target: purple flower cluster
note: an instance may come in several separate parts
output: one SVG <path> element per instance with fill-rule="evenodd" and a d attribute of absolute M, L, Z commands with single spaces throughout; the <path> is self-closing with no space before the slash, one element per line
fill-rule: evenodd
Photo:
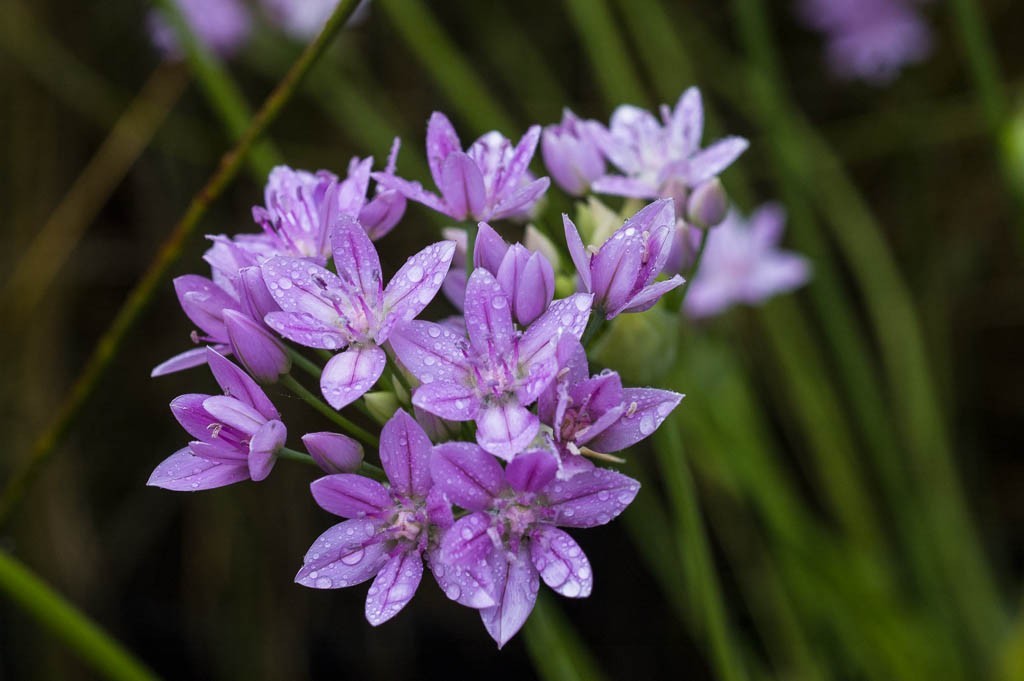
<path fill-rule="evenodd" d="M 604 186 L 645 186 L 643 197 L 656 199 L 624 220 L 605 207 L 599 219 L 582 207 L 579 222 L 591 245 L 567 216 L 544 236 L 532 225 L 519 242 L 503 238 L 517 219 L 536 211 L 549 182 L 528 170 L 543 133 L 534 125 L 516 146 L 497 132 L 487 133 L 464 151 L 448 118 L 435 112 L 427 129 L 428 161 L 439 195 L 396 175 L 397 139 L 384 170 L 373 172 L 373 159 L 353 159 L 345 176 L 280 167 L 270 172 L 263 203 L 251 212 L 259 232 L 211 237 L 210 276 L 188 274 L 174 281 L 182 309 L 195 326 L 194 348 L 156 367 L 154 376 L 206 363 L 224 394 L 190 394 L 174 399 L 171 412 L 194 440 L 155 468 L 148 484 L 178 491 L 205 490 L 247 480 L 262 481 L 280 459 L 306 461 L 325 473 L 310 486 L 315 503 L 344 520 L 324 532 L 310 547 L 295 581 L 314 589 L 342 588 L 371 580 L 365 615 L 374 626 L 394 617 L 413 597 L 427 567 L 448 598 L 480 612 L 485 628 L 501 646 L 520 629 L 533 607 L 541 581 L 566 598 L 587 597 L 593 588 L 592 568 L 577 541 L 564 530 L 605 525 L 626 509 L 640 489 L 636 480 L 598 464 L 626 462 L 614 455 L 649 437 L 677 407 L 683 395 L 662 389 L 625 387 L 612 367 L 591 375 L 586 347 L 607 321 L 623 314 L 642 313 L 677 293 L 683 279 L 668 266 L 679 219 L 678 200 L 691 203 L 746 144 L 729 140 L 700 151 L 699 99 L 688 90 L 675 113 L 664 112 L 666 129 L 646 140 L 634 139 L 631 153 L 647 165 L 619 166 L 632 176 L 605 176 Z M 800 284 L 807 265 L 774 251 L 782 227 L 758 214 L 750 231 L 725 223 L 707 248 L 708 272 L 701 271 L 684 306 L 690 314 L 735 300 L 749 301 Z M 387 276 L 376 245 L 403 217 L 409 198 L 464 224 L 443 231 L 452 238 L 428 244 Z M 610 145 L 622 126 L 607 131 L 567 114 L 561 131 L 542 146 L 548 165 L 578 180 L 601 165 L 611 146 L 589 157 L 581 134 Z M 263 389 L 290 390 L 344 431 L 305 433 L 301 451 L 289 448 L 283 419 Z M 459 315 L 420 320 L 443 287 Z M 292 373 L 297 368 L 319 384 L 320 398 Z M 364 444 L 379 460 L 379 467 L 364 459 Z M 649 132 L 661 126 L 649 121 L 638 125 Z M 656 154 L 664 168 L 651 174 Z"/>

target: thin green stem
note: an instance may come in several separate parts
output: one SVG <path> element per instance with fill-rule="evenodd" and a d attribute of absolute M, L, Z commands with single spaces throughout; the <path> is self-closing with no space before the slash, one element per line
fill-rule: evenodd
<path fill-rule="evenodd" d="M 293 347 L 286 345 L 286 351 L 293 363 L 312 377 L 318 379 L 320 378 L 323 368 L 308 358 Z"/>
<path fill-rule="evenodd" d="M 152 299 L 154 293 L 170 268 L 182 254 L 185 244 L 210 206 L 237 175 L 254 143 L 277 117 L 305 75 L 323 53 L 330 41 L 355 9 L 358 0 L 341 0 L 317 38 L 308 45 L 274 90 L 270 94 L 235 147 L 223 156 L 217 169 L 190 203 L 185 213 L 161 246 L 155 258 L 99 341 L 47 428 L 34 443 L 31 452 L 7 483 L 0 497 L 0 527 L 5 525 L 15 507 L 66 436 L 83 407 L 114 360 L 122 343 Z"/>
<path fill-rule="evenodd" d="M 178 43 L 183 49 L 188 63 L 207 99 L 227 130 L 232 140 L 237 141 L 242 137 L 252 117 L 249 107 L 241 90 L 217 56 L 195 34 L 175 0 L 155 0 L 161 14 L 172 26 Z M 261 140 L 254 144 L 247 159 L 255 176 L 260 179 L 264 178 L 272 167 L 280 163 L 280 155 L 268 140 Z"/>
<path fill-rule="evenodd" d="M 671 418 L 655 433 L 655 450 L 664 483 L 667 489 L 680 539 L 678 543 L 685 579 L 688 583 L 690 597 L 699 600 L 712 657 L 712 662 L 721 681 L 740 681 L 748 677 L 741 664 L 743 656 L 728 623 L 728 612 L 714 566 L 708 539 L 698 503 L 697 491 L 684 452 L 677 419 Z"/>
<path fill-rule="evenodd" d="M 622 40 L 619 26 L 605 0 L 565 0 L 566 9 L 586 52 L 592 68 L 592 72 L 600 87 L 606 104 L 611 107 L 624 103 L 643 105 L 647 100 L 637 73 L 629 57 L 629 52 Z"/>
<path fill-rule="evenodd" d="M 606 678 L 601 672 L 600 667 L 586 648 L 584 643 L 556 604 L 547 593 L 540 593 L 535 606 L 524 628 L 525 643 L 534 667 L 545 681 L 602 681 Z"/>
<path fill-rule="evenodd" d="M 467 236 L 466 251 L 466 274 L 467 282 L 474 269 L 474 259 L 477 236 L 479 231 L 477 223 L 470 221 L 465 226 Z"/>
<path fill-rule="evenodd" d="M 588 348 L 606 324 L 605 313 L 601 310 L 594 310 L 582 335 L 580 341 L 584 348 Z"/>
<path fill-rule="evenodd" d="M 140 662 L 98 625 L 61 596 L 23 564 L 5 551 L 0 550 L 0 589 L 7 597 L 35 619 L 54 636 L 62 641 L 101 676 L 112 681 L 156 681 L 159 677 Z"/>
<path fill-rule="evenodd" d="M 949 6 L 954 18 L 953 24 L 964 46 L 979 99 L 999 159 L 1004 181 L 1016 202 L 1018 211 L 1018 246 L 1024 251 L 1024 177 L 1019 168 L 1020 159 L 1015 153 L 1012 141 L 1010 103 L 1004 85 L 990 33 L 987 28 L 980 6 L 976 0 L 951 0 Z"/>
<path fill-rule="evenodd" d="M 351 435 L 369 446 L 375 448 L 379 447 L 379 439 L 341 414 L 306 388 L 289 374 L 281 377 L 280 383 L 315 409 Z"/>
<path fill-rule="evenodd" d="M 278 457 L 282 459 L 293 461 L 319 468 L 318 464 L 309 454 L 296 450 L 284 447 L 278 451 Z M 365 476 L 381 481 L 386 481 L 387 477 L 385 471 L 381 468 L 365 461 L 362 461 L 357 472 Z"/>
<path fill-rule="evenodd" d="M 400 37 L 414 53 L 438 88 L 446 94 L 452 107 L 480 132 L 493 129 L 514 130 L 514 123 L 505 113 L 499 102 L 493 97 L 486 83 L 476 72 L 469 61 L 464 57 L 425 3 L 418 0 L 380 0 L 376 5 L 386 14 Z"/>

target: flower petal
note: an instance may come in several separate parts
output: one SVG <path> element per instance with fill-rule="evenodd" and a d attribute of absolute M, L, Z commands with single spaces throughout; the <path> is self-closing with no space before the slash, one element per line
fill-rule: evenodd
<path fill-rule="evenodd" d="M 213 375 L 227 396 L 233 397 L 251 406 L 267 420 L 280 419 L 280 414 L 260 386 L 240 368 L 212 349 L 207 348 L 207 362 Z"/>
<path fill-rule="evenodd" d="M 291 367 L 291 361 L 280 341 L 262 324 L 241 313 L 231 310 L 224 310 L 224 317 L 227 334 L 235 356 L 255 378 L 266 383 L 275 382 L 280 375 L 287 373 Z"/>
<path fill-rule="evenodd" d="M 437 194 L 425 190 L 419 182 L 406 180 L 390 174 L 377 172 L 372 174 L 373 179 L 386 189 L 395 191 L 408 199 L 422 204 L 442 214 L 448 214 L 448 208 Z"/>
<path fill-rule="evenodd" d="M 329 512 L 345 518 L 356 518 L 381 514 L 393 508 L 394 503 L 387 489 L 379 482 L 359 475 L 342 473 L 325 476 L 314 481 L 309 487 L 317 504 Z"/>
<path fill-rule="evenodd" d="M 530 553 L 533 564 L 546 584 L 557 593 L 568 598 L 583 598 L 589 596 L 592 590 L 593 580 L 591 567 L 585 554 L 572 537 L 563 531 L 549 525 L 541 525 L 532 534 L 530 544 Z"/>
<path fill-rule="evenodd" d="M 213 417 L 218 423 L 251 436 L 267 421 L 262 415 L 253 408 L 238 399 L 224 395 L 218 395 L 207 398 L 203 403 L 203 409 Z"/>
<path fill-rule="evenodd" d="M 305 259 L 277 256 L 264 262 L 261 266 L 265 285 L 276 302 L 284 312 L 307 314 L 328 325 L 332 325 L 339 319 L 339 314 L 333 303 L 323 295 L 328 290 L 342 290 L 342 284 L 337 275 L 309 260 Z"/>
<path fill-rule="evenodd" d="M 461 518 L 445 531 L 442 537 L 440 547 L 440 559 L 447 565 L 469 566 L 477 564 L 487 556 L 495 547 L 494 540 L 491 535 L 491 525 L 488 514 L 477 512 Z"/>
<path fill-rule="evenodd" d="M 571 336 L 579 340 L 589 320 L 593 296 L 588 293 L 578 293 L 566 298 L 554 301 L 545 313 L 530 326 L 520 340 L 518 347 L 520 365 L 527 365 L 540 360 L 546 356 L 554 356 L 557 345 L 562 337 Z"/>
<path fill-rule="evenodd" d="M 304 586 L 320 589 L 341 588 L 356 585 L 375 576 L 389 559 L 383 542 L 375 541 L 380 521 L 365 519 L 353 519 L 334 525 L 316 539 L 304 557 L 304 564 L 296 576 L 295 581 Z"/>
<path fill-rule="evenodd" d="M 452 421 L 467 421 L 475 419 L 480 407 L 480 400 L 473 388 L 460 383 L 436 381 L 431 383 L 426 383 L 418 387 L 413 396 L 413 405 L 436 416 Z"/>
<path fill-rule="evenodd" d="M 377 345 L 353 345 L 343 352 L 331 358 L 325 366 L 320 379 L 321 390 L 327 402 L 333 407 L 340 410 L 366 393 L 379 380 L 386 364 L 386 355 Z"/>
<path fill-rule="evenodd" d="M 536 450 L 520 454 L 510 461 L 505 472 L 508 484 L 514 489 L 521 492 L 535 493 L 540 491 L 555 478 L 558 468 L 558 460 L 552 452 L 545 450 Z"/>
<path fill-rule="evenodd" d="M 252 437 L 249 448 L 248 465 L 251 479 L 258 482 L 264 480 L 270 473 L 276 461 L 277 455 L 286 442 L 287 432 L 285 425 L 281 421 L 273 420 L 262 425 Z"/>
<path fill-rule="evenodd" d="M 605 175 L 595 180 L 591 185 L 591 190 L 596 193 L 606 194 L 631 198 L 645 199 L 656 198 L 658 194 L 657 184 L 636 178 L 630 178 L 614 175 Z"/>
<path fill-rule="evenodd" d="M 158 465 L 154 470 L 146 484 L 174 491 L 197 491 L 221 487 L 249 479 L 249 471 L 244 462 L 234 465 L 213 462 L 193 455 L 186 447 L 173 454 Z"/>
<path fill-rule="evenodd" d="M 464 606 L 476 609 L 495 606 L 496 602 L 493 596 L 494 584 L 493 572 L 484 560 L 472 566 L 464 566 L 444 563 L 440 558 L 440 548 L 429 553 L 430 568 L 439 586 L 448 598 Z"/>
<path fill-rule="evenodd" d="M 303 346 L 331 350 L 336 350 L 349 344 L 349 337 L 341 332 L 337 327 L 319 320 L 309 313 L 272 312 L 265 316 L 265 323 L 284 337 Z"/>
<path fill-rule="evenodd" d="M 749 148 L 749 142 L 741 137 L 730 136 L 717 141 L 692 156 L 689 161 L 686 176 L 687 185 L 694 186 L 721 173 Z"/>
<path fill-rule="evenodd" d="M 480 446 L 487 452 L 504 459 L 510 460 L 529 445 L 537 435 L 540 423 L 538 417 L 516 401 L 510 400 L 498 405 L 483 406 L 476 418 L 477 428 L 476 439 Z"/>
<path fill-rule="evenodd" d="M 570 480 L 554 482 L 545 492 L 548 499 L 549 507 L 555 514 L 554 524 L 569 527 L 593 527 L 606 524 L 619 514 L 632 502 L 641 487 L 638 482 L 626 476 L 604 468 L 595 468 L 577 473 Z"/>
<path fill-rule="evenodd" d="M 424 384 L 435 382 L 468 383 L 468 370 L 466 356 L 466 339 L 445 326 L 431 322 L 415 320 L 398 325 L 390 335 L 389 341 L 401 364 Z"/>
<path fill-rule="evenodd" d="M 414 549 L 395 554 L 378 573 L 369 590 L 365 606 L 365 615 L 370 625 L 377 626 L 392 618 L 408 604 L 415 594 L 423 575 L 423 563 L 419 552 Z"/>
<path fill-rule="evenodd" d="M 516 333 L 512 320 L 509 299 L 495 277 L 485 269 L 475 269 L 469 278 L 464 307 L 464 313 L 471 346 L 478 355 L 489 358 L 495 363 L 506 360 L 512 354 L 513 343 Z"/>
<path fill-rule="evenodd" d="M 206 346 L 191 349 L 176 355 L 158 365 L 151 370 L 151 377 L 157 377 L 173 373 L 198 366 L 206 363 Z M 231 350 L 229 346 L 218 346 L 217 349 L 223 354 L 230 354 Z"/>
<path fill-rule="evenodd" d="M 343 289 L 351 291 L 363 299 L 364 303 L 372 311 L 379 310 L 383 300 L 383 277 L 379 257 L 375 247 L 360 224 L 352 216 L 340 215 L 330 234 L 330 239 L 334 260 L 334 265 L 343 283 Z"/>
<path fill-rule="evenodd" d="M 550 178 L 542 177 L 518 188 L 501 199 L 487 214 L 487 219 L 495 220 L 518 215 L 528 211 L 540 198 L 546 191 L 550 185 Z"/>
<path fill-rule="evenodd" d="M 468 216 L 481 217 L 486 201 L 486 192 L 483 178 L 478 167 L 468 155 L 462 152 L 453 152 L 444 161 L 441 180 L 439 187 L 450 216 L 457 220 L 464 220 Z"/>
<path fill-rule="evenodd" d="M 505 165 L 504 171 L 499 182 L 494 188 L 495 195 L 501 195 L 508 189 L 519 186 L 520 180 L 526 171 L 535 153 L 543 129 L 538 125 L 533 125 L 527 131 L 516 146 L 511 158 Z"/>
<path fill-rule="evenodd" d="M 385 320 L 375 339 L 379 344 L 385 340 L 394 324 L 413 319 L 433 300 L 444 281 L 455 252 L 455 242 L 443 241 L 428 246 L 407 260 L 391 280 L 384 293 Z"/>
<path fill-rule="evenodd" d="M 535 605 L 539 586 L 538 575 L 529 557 L 527 548 L 524 542 L 516 556 L 508 557 L 504 551 L 492 551 L 492 562 L 496 577 L 496 596 L 499 602 L 497 606 L 480 610 L 482 620 L 487 631 L 497 643 L 500 648 L 514 636 L 525 622 Z"/>
<path fill-rule="evenodd" d="M 446 116 L 439 112 L 434 112 L 429 119 L 426 138 L 426 149 L 428 162 L 435 185 L 440 188 L 442 184 L 442 175 L 445 160 L 453 153 L 462 151 L 462 146 L 454 127 Z"/>
<path fill-rule="evenodd" d="M 492 274 L 496 276 L 504 257 L 509 249 L 509 245 L 487 222 L 479 222 L 477 235 L 475 240 L 473 257 L 474 267 L 486 269 Z"/>
<path fill-rule="evenodd" d="M 430 463 L 432 444 L 422 427 L 404 410 L 399 409 L 381 430 L 379 452 L 382 466 L 387 474 L 392 489 L 406 495 L 421 497 L 425 497 L 432 485 Z"/>
<path fill-rule="evenodd" d="M 197 439 L 206 440 L 210 438 L 211 434 L 210 429 L 216 422 L 215 418 L 208 413 L 203 406 L 203 402 L 211 396 L 203 394 L 185 394 L 177 397 L 171 401 L 170 408 L 174 417 L 186 432 Z"/>
<path fill-rule="evenodd" d="M 616 310 L 609 310 L 607 319 L 611 319 L 621 313 L 632 313 L 643 312 L 654 306 L 663 295 L 683 284 L 685 280 L 679 275 L 674 275 L 669 279 L 651 284 L 643 288 L 620 308 Z"/>
<path fill-rule="evenodd" d="M 223 309 L 239 309 L 239 303 L 210 279 L 197 275 L 185 275 L 176 278 L 173 283 L 177 295 L 182 308 L 188 318 L 205 333 L 214 339 L 223 339 L 227 336 L 223 326 Z"/>
<path fill-rule="evenodd" d="M 493 499 L 505 488 L 505 477 L 500 464 L 491 456 L 475 445 L 464 442 L 448 442 L 436 446 L 431 457 L 430 468 L 434 485 L 444 492 L 450 502 L 465 509 L 476 511 L 482 511 L 490 507 Z"/>
<path fill-rule="evenodd" d="M 681 401 L 683 395 L 670 391 L 646 388 L 627 388 L 622 390 L 622 401 L 626 406 L 626 410 L 620 419 L 593 439 L 588 444 L 592 449 L 603 452 L 615 452 L 627 448 L 652 434 L 662 423 Z"/>

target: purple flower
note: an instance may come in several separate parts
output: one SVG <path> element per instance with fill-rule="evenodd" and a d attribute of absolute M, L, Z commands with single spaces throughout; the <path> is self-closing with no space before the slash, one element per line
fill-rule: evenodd
<path fill-rule="evenodd" d="M 758 209 L 746 221 L 734 210 L 722 224 L 711 231 L 698 272 L 691 284 L 684 303 L 684 310 L 690 317 L 706 317 L 720 313 L 735 303 L 757 304 L 778 293 L 792 290 L 806 283 L 810 276 L 810 265 L 806 258 L 777 248 L 783 234 L 785 215 L 777 204 L 768 204 Z"/>
<path fill-rule="evenodd" d="M 222 56 L 230 56 L 236 52 L 248 38 L 250 33 L 250 15 L 244 4 L 238 0 L 175 0 L 184 18 L 198 39 L 204 43 L 208 48 Z M 175 31 L 168 23 L 160 11 L 151 11 L 148 16 L 148 24 L 152 41 L 165 57 L 172 59 L 182 59 L 182 53 Z"/>
<path fill-rule="evenodd" d="M 600 125 L 593 121 L 582 121 L 568 109 L 564 109 L 561 124 L 547 126 L 544 130 L 541 142 L 541 149 L 544 162 L 552 178 L 564 191 L 575 196 L 581 196 L 588 191 L 590 184 L 605 174 L 605 160 L 597 144 L 592 129 Z"/>
<path fill-rule="evenodd" d="M 146 484 L 176 491 L 193 491 L 209 489 L 248 479 L 260 481 L 267 477 L 273 467 L 278 452 L 285 442 L 287 433 L 279 413 L 259 386 L 238 367 L 212 349 L 205 349 L 208 365 L 225 395 L 190 394 L 177 397 L 171 404 L 171 411 L 184 429 L 196 439 L 157 466 Z"/>
<path fill-rule="evenodd" d="M 653 306 L 661 296 L 683 283 L 682 277 L 675 275 L 667 280 L 655 282 L 656 277 L 661 273 L 667 260 L 676 224 L 676 218 L 672 199 L 662 199 L 649 204 L 630 218 L 594 253 L 586 249 L 573 222 L 563 213 L 563 220 L 568 248 L 578 273 L 583 290 L 594 294 L 594 306 L 610 320 L 622 312 L 642 312 Z"/>
<path fill-rule="evenodd" d="M 495 276 L 512 305 L 513 316 L 518 325 L 527 326 L 539 317 L 547 308 L 553 299 L 555 279 L 554 269 L 550 261 L 540 252 L 532 251 L 520 243 L 509 246 L 488 223 L 480 222 L 474 250 L 474 267 L 485 269 Z M 444 292 L 459 311 L 463 308 L 466 284 L 466 272 L 464 268 L 451 268 L 443 286 Z M 455 262 L 465 262 L 466 235 L 464 230 L 449 228 L 445 231 L 460 245 L 463 257 L 458 259 L 460 249 L 457 245 Z"/>
<path fill-rule="evenodd" d="M 552 438 L 560 459 L 559 477 L 568 478 L 594 465 L 583 456 L 606 454 L 623 450 L 651 435 L 679 403 L 683 395 L 670 391 L 647 388 L 623 388 L 619 374 L 608 370 L 590 377 L 585 349 L 576 339 L 564 338 L 557 348 L 560 369 L 557 379 L 541 395 L 538 402 L 538 413 L 542 422 L 552 428 Z"/>
<path fill-rule="evenodd" d="M 380 262 L 376 250 L 361 226 L 352 218 L 341 215 L 331 236 L 334 264 L 340 276 L 306 259 L 277 256 L 262 265 L 264 282 L 282 310 L 266 315 L 266 323 L 288 339 L 305 346 L 332 350 L 345 349 L 328 361 L 321 376 L 321 389 L 328 403 L 337 409 L 346 406 L 369 390 L 380 376 L 386 363 L 385 353 L 379 346 L 385 342 L 398 322 L 412 319 L 421 312 L 438 292 L 451 261 L 456 246 L 450 242 L 439 242 L 427 247 L 409 259 L 384 289 Z"/>
<path fill-rule="evenodd" d="M 324 509 L 347 520 L 332 527 L 319 537 L 310 548 L 295 581 L 307 587 L 323 589 L 353 586 L 375 577 L 367 595 L 365 613 L 368 621 L 375 627 L 395 616 L 414 596 L 423 575 L 423 557 L 437 541 L 433 534 L 452 524 L 451 510 L 438 494 L 434 494 L 430 466 L 432 444 L 422 429 L 405 411 L 398 411 L 381 431 L 380 459 L 389 482 L 388 487 L 370 478 L 349 474 L 328 475 L 313 482 L 311 488 L 314 499 Z M 490 588 L 472 578 L 476 565 L 464 568 L 441 569 L 438 582 L 449 597 L 471 607 L 484 607 L 496 603 L 489 594 Z"/>
<path fill-rule="evenodd" d="M 392 347 L 402 364 L 422 383 L 413 394 L 413 405 L 452 422 L 474 420 L 477 426 L 476 438 L 481 447 L 495 455 L 509 460 L 532 442 L 539 429 L 538 417 L 527 409 L 555 376 L 557 369 L 555 353 L 558 340 L 565 335 L 581 337 L 589 318 L 592 297 L 588 294 L 577 294 L 553 303 L 544 314 L 520 335 L 513 324 L 509 299 L 496 279 L 486 269 L 476 269 L 470 277 L 465 298 L 465 319 L 469 340 L 443 325 L 422 321 L 409 322 L 396 329 L 391 339 Z"/>
<path fill-rule="evenodd" d="M 483 559 L 491 565 L 495 578 L 495 605 L 481 609 L 481 617 L 488 632 L 502 647 L 520 628 L 534 607 L 540 578 L 557 593 L 574 599 L 588 596 L 592 589 L 592 572 L 588 559 L 575 541 L 559 527 L 589 528 L 609 523 L 634 500 L 640 484 L 628 477 L 601 467 L 583 471 L 567 481 L 556 480 L 557 460 L 549 451 L 524 452 L 511 461 L 504 470 L 494 458 L 470 443 L 448 443 L 437 446 L 430 464 L 434 482 L 450 502 L 471 512 L 454 523 L 441 539 L 440 560 L 447 565 L 474 565 Z"/>
<path fill-rule="evenodd" d="M 530 179 L 527 169 L 536 149 L 541 131 L 540 126 L 532 126 L 515 147 L 501 134 L 493 131 L 482 136 L 465 152 L 451 122 L 442 114 L 436 111 L 430 118 L 427 134 L 427 156 L 433 179 L 441 196 L 424 190 L 420 183 L 402 179 L 391 173 L 374 173 L 373 177 L 381 184 L 456 220 L 492 220 L 519 215 L 529 210 L 550 185 L 548 178 Z"/>
<path fill-rule="evenodd" d="M 311 457 L 321 469 L 328 473 L 351 473 L 358 469 L 363 460 L 363 453 L 362 448 L 358 442 L 347 436 L 341 434 L 329 432 L 316 432 L 302 435 L 302 441 Z"/>
<path fill-rule="evenodd" d="M 807 25 L 824 33 L 828 42 L 827 55 L 829 66 L 836 75 L 845 79 L 858 78 L 877 85 L 891 81 L 905 65 L 923 61 L 932 51 L 932 38 L 930 29 L 917 12 L 914 0 L 801 0 L 798 11 Z"/>
<path fill-rule="evenodd" d="M 700 93 L 696 88 L 690 88 L 683 93 L 674 110 L 662 105 L 660 121 L 648 111 L 629 105 L 618 106 L 612 117 L 609 128 L 595 126 L 592 133 L 596 138 L 599 146 L 610 162 L 621 170 L 624 175 L 606 175 L 593 182 L 593 191 L 636 198 L 672 197 L 676 200 L 678 210 L 683 212 L 688 191 L 718 175 L 731 165 L 748 147 L 748 141 L 739 137 L 725 137 L 704 149 L 700 147 L 703 133 L 703 108 Z"/>

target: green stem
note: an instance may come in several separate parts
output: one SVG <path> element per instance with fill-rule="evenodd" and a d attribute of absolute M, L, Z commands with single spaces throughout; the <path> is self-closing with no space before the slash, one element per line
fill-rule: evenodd
<path fill-rule="evenodd" d="M 599 334 L 606 324 L 605 314 L 601 309 L 594 310 L 582 335 L 580 341 L 584 348 L 588 348 L 593 341 Z"/>
<path fill-rule="evenodd" d="M 8 598 L 33 617 L 54 636 L 60 639 L 100 675 L 113 681 L 155 681 L 160 678 L 135 658 L 106 632 L 60 595 L 19 561 L 5 551 L 0 551 L 0 588 Z"/>
<path fill-rule="evenodd" d="M 278 457 L 282 459 L 293 461 L 319 468 L 318 464 L 309 454 L 296 450 L 284 447 L 278 451 Z M 365 461 L 362 461 L 357 472 L 365 476 L 370 477 L 379 481 L 387 481 L 387 477 L 385 471 L 381 468 Z"/>
<path fill-rule="evenodd" d="M 535 668 L 545 681 L 602 681 L 606 678 L 575 630 L 548 593 L 541 593 L 523 631 L 527 650 Z"/>
<path fill-rule="evenodd" d="M 1019 168 L 1020 160 L 1014 152 L 1011 134 L 1011 111 L 990 33 L 987 28 L 977 0 L 951 0 L 949 5 L 955 19 L 953 23 L 964 45 L 977 93 L 998 157 L 1004 181 L 1016 203 L 1018 211 L 1018 246 L 1024 251 L 1024 177 Z"/>
<path fill-rule="evenodd" d="M 662 476 L 674 512 L 684 577 L 689 584 L 689 597 L 698 599 L 711 649 L 712 661 L 720 681 L 741 681 L 747 677 L 740 661 L 743 657 L 729 627 L 727 611 L 720 584 L 715 574 L 712 555 L 698 502 L 697 491 L 684 452 L 677 419 L 671 417 L 655 434 L 655 450 Z"/>
<path fill-rule="evenodd" d="M 479 231 L 478 224 L 472 221 L 468 221 L 465 227 L 467 236 L 466 259 L 466 274 L 467 282 L 474 269 L 474 254 L 478 232 Z"/>
<path fill-rule="evenodd" d="M 452 107 L 480 132 L 497 128 L 508 131 L 514 129 L 514 123 L 505 113 L 499 102 L 493 97 L 485 82 L 474 70 L 470 62 L 463 56 L 424 2 L 417 0 L 380 0 L 376 5 L 387 15 L 396 32 L 414 53 L 440 90 L 446 94 Z"/>
<path fill-rule="evenodd" d="M 171 267 L 181 255 L 187 241 L 212 203 L 218 198 L 237 175 L 254 143 L 277 117 L 305 75 L 323 53 L 330 41 L 355 9 L 358 0 L 341 0 L 317 38 L 308 45 L 277 86 L 269 95 L 234 148 L 224 155 L 218 167 L 200 191 L 193 198 L 184 214 L 160 248 L 156 256 L 99 341 L 47 428 L 34 443 L 31 454 L 18 468 L 0 495 L 0 528 L 6 523 L 14 509 L 66 436 L 80 412 L 117 355 L 121 345 L 152 299 L 154 293 Z"/>
<path fill-rule="evenodd" d="M 345 417 L 306 388 L 289 374 L 281 377 L 280 383 L 348 433 L 367 445 L 376 449 L 379 445 L 378 438 Z"/>
<path fill-rule="evenodd" d="M 286 351 L 293 363 L 314 378 L 319 379 L 322 373 L 323 368 L 308 358 L 293 347 L 286 345 Z"/>
<path fill-rule="evenodd" d="M 240 89 L 217 56 L 196 36 L 175 0 L 155 0 L 161 14 L 172 26 L 178 43 L 183 49 L 188 63 L 207 99 L 227 130 L 232 140 L 238 141 L 245 132 L 252 116 L 245 98 Z M 280 163 L 280 155 L 266 139 L 255 143 L 248 158 L 254 175 L 262 181 L 272 167 Z"/>

